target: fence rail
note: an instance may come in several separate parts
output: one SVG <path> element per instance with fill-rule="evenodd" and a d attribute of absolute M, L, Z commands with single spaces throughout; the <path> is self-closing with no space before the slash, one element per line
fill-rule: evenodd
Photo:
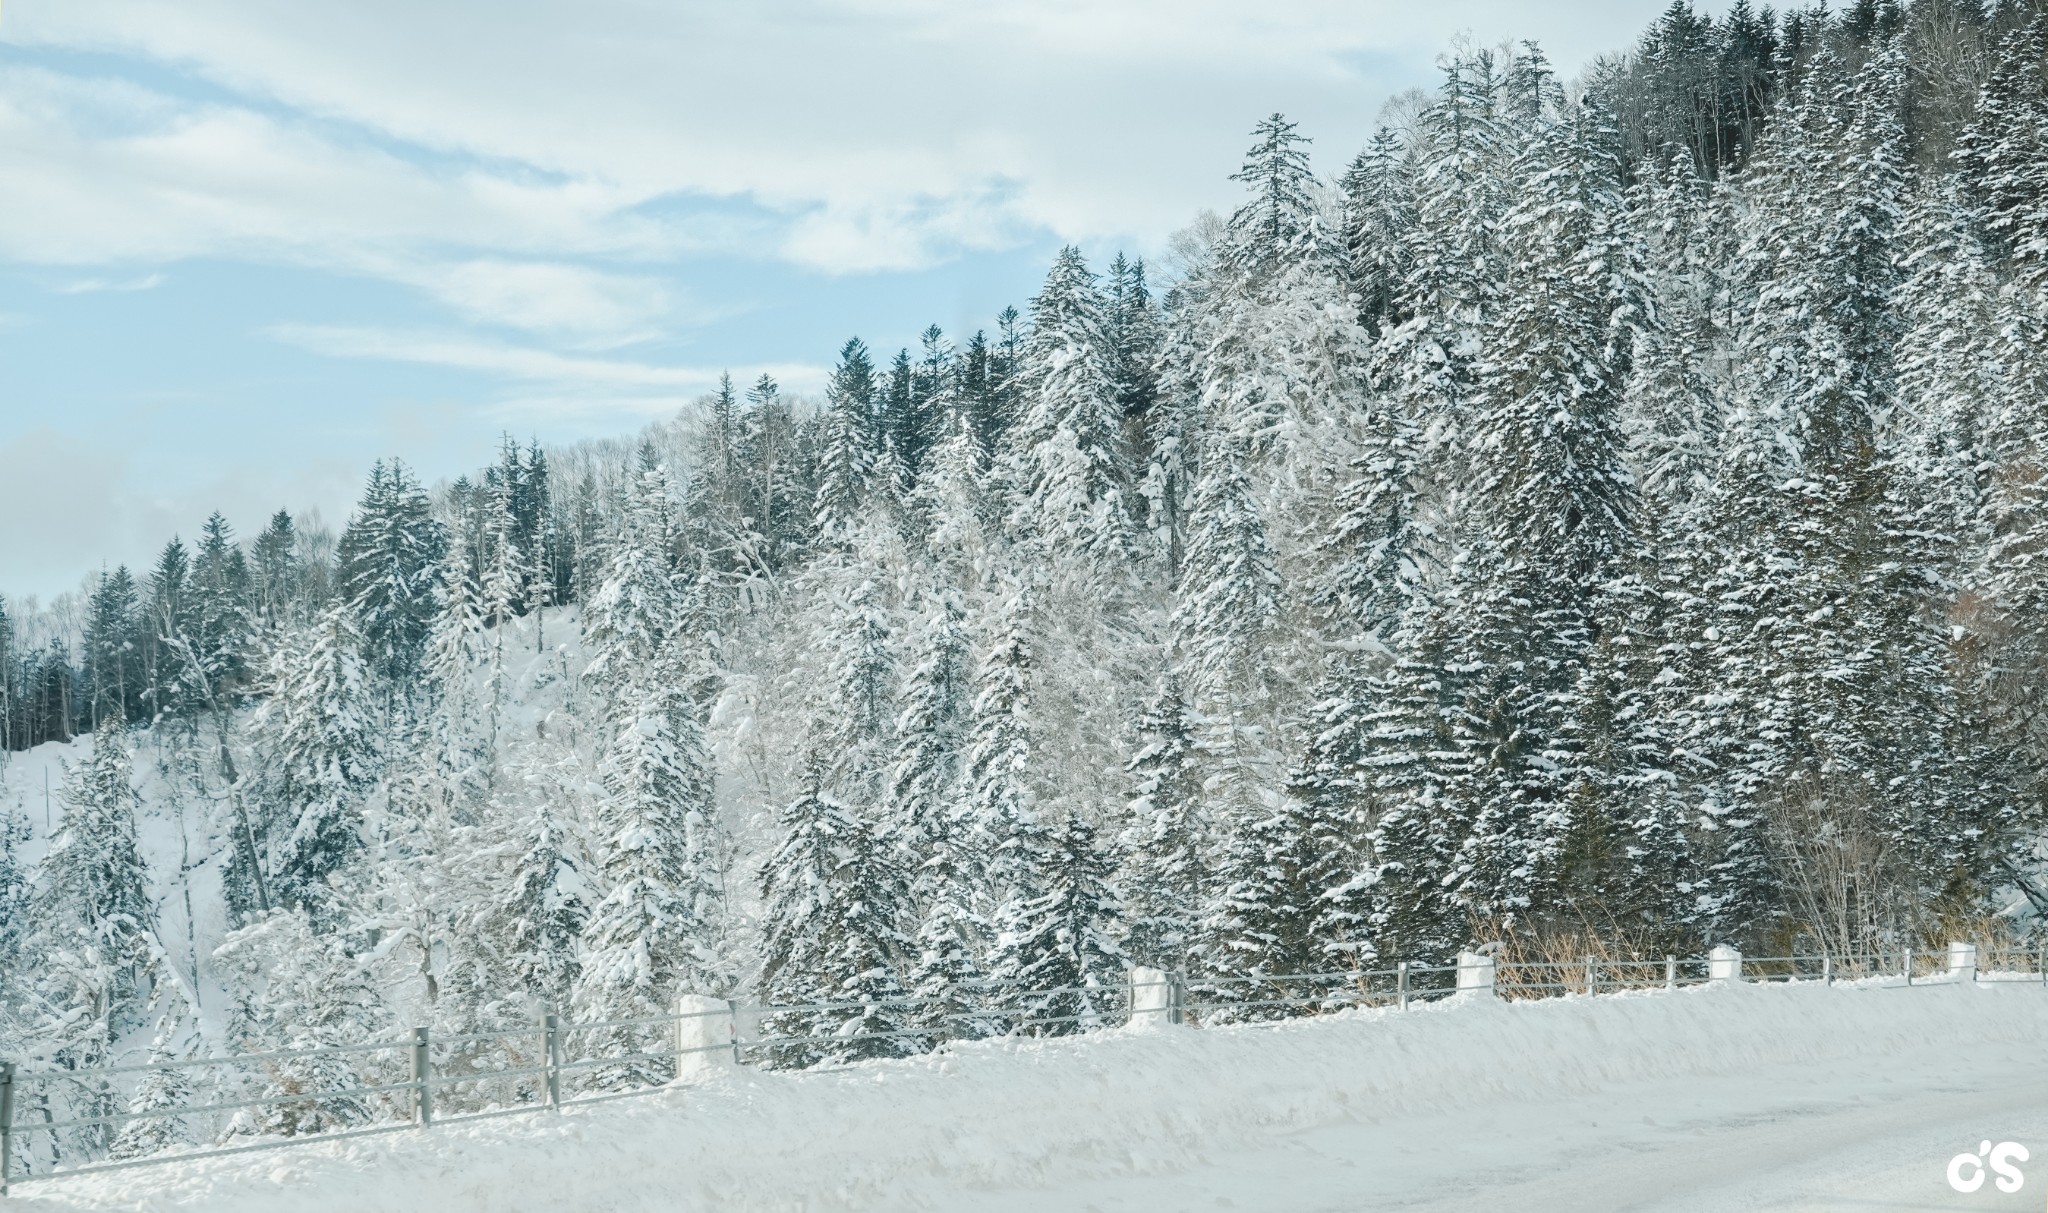
<path fill-rule="evenodd" d="M 807 1068 L 916 1053 L 965 1039 L 1076 1034 L 1128 1024 L 1137 1018 L 1196 1027 L 1271 1021 L 1366 1007 L 1398 1008 L 1472 991 L 1510 999 L 1592 996 L 1729 981 L 1830 983 L 1848 979 L 1904 986 L 1979 980 L 2048 982 L 2048 947 L 2029 951 L 1951 944 L 1946 950 L 1745 958 L 1724 947 L 1704 957 L 1587 958 L 1579 962 L 1522 962 L 1464 953 L 1455 966 L 1399 962 L 1389 968 L 1264 975 L 1193 976 L 1136 969 L 1127 982 L 1028 989 L 1003 980 L 962 983 L 934 995 L 759 1006 L 686 995 L 673 1014 L 577 1023 L 547 1012 L 532 1024 L 437 1034 L 422 1026 L 397 1039 L 93 1068 L 29 1070 L 0 1061 L 0 1196 L 17 1182 L 357 1137 L 450 1121 L 546 1111 L 649 1093 L 707 1064 Z M 155 1081 L 173 1075 L 183 1096 L 169 1100 Z M 130 1133 L 138 1125 L 163 1126 L 151 1135 Z"/>

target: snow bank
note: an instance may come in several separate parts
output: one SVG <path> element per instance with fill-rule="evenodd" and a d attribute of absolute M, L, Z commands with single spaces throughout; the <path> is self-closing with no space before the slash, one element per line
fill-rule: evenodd
<path fill-rule="evenodd" d="M 1355 1013 L 1313 1021 L 1215 1030 L 1126 1031 L 1054 1042 L 986 1042 L 941 1055 L 804 1075 L 731 1071 L 640 1099 L 246 1156 L 23 1184 L 22 1213 L 85 1209 L 249 1211 L 468 1210 L 717 1210 L 960 1209 L 993 1192 L 1038 1192 L 1068 1182 L 1188 1171 L 1221 1152 L 1320 1125 L 1389 1122 L 1582 1097 L 1641 1080 L 1747 1076 L 1768 1084 L 1774 1069 L 1827 1060 L 1882 1068 L 1892 1056 L 2037 1051 L 2048 1022 L 2048 990 L 2039 985 L 1991 982 L 1956 986 L 1728 986 L 1511 1004 L 1488 1000 Z"/>

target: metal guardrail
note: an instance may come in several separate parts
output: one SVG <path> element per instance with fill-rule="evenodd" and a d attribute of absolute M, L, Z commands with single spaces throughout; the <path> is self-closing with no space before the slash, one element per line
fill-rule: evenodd
<path fill-rule="evenodd" d="M 1129 1023 L 1139 990 L 1166 986 L 1163 997 L 1146 1000 L 1172 1023 L 1218 1026 L 1437 1000 L 1458 992 L 1459 967 L 1398 962 L 1391 968 L 1263 975 L 1165 976 L 1159 981 L 1030 989 L 1005 981 L 962 982 L 937 995 L 684 1011 L 668 1015 L 577 1023 L 548 1012 L 532 1025 L 436 1036 L 423 1026 L 400 1039 L 107 1067 L 33 1071 L 0 1062 L 0 1196 L 14 1180 L 51 1178 L 345 1139 L 443 1123 L 566 1108 L 651 1093 L 682 1074 L 687 1057 L 715 1053 L 784 1069 L 847 1061 L 848 1047 L 890 1041 L 909 1054 L 961 1039 L 1082 1032 Z M 1501 998 L 1522 999 L 1680 988 L 1712 981 L 1714 958 L 1586 959 L 1578 963 L 1496 961 L 1488 988 Z M 1903 950 L 1887 953 L 1739 958 L 1742 981 L 1778 982 L 1892 979 L 1906 987 L 1949 972 L 1949 952 Z M 258 1108 L 297 1109 L 325 1129 L 255 1141 L 238 1140 L 248 1129 L 231 1121 L 208 1133 L 214 1145 L 113 1158 L 114 1130 L 142 1120 L 194 1121 Z M 65 1087 L 87 1095 L 85 1111 L 121 1093 L 111 1080 L 168 1071 L 230 1071 L 215 1087 L 236 1097 L 195 1104 L 56 1117 L 54 1095 Z M 1972 977 L 2048 981 L 2048 946 L 2038 951 L 1978 950 Z M 358 1057 L 352 1085 L 292 1090 L 291 1062 Z M 777 1031 L 777 1026 L 838 1017 L 843 1025 L 866 1019 L 881 1011 L 903 1011 L 916 1025 L 857 1033 Z M 730 1041 L 684 1047 L 682 1025 L 700 1019 L 723 1019 L 729 1026 Z M 601 1051 L 577 1057 L 567 1042 L 596 1033 L 613 1034 Z M 24 1091 L 44 1115 L 40 1121 L 23 1120 Z M 36 1155 L 17 1157 L 32 1138 L 44 1146 Z M 615 1066 L 622 1072 L 593 1081 L 589 1072 Z M 768 1028 L 743 1036 L 743 1019 Z M 240 1097 L 259 1085 L 272 1093 Z"/>

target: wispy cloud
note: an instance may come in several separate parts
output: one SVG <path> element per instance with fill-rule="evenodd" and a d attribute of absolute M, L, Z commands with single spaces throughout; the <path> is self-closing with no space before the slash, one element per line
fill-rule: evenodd
<path fill-rule="evenodd" d="M 635 390 L 660 393 L 691 393 L 711 390 L 728 369 L 739 379 L 767 373 L 794 390 L 806 390 L 823 382 L 825 369 L 804 363 L 725 368 L 691 367 L 570 354 L 453 334 L 422 333 L 372 327 L 284 324 L 265 329 L 271 338 L 329 357 L 384 360 L 468 371 L 529 383 L 617 392 Z"/>
<path fill-rule="evenodd" d="M 55 287 L 57 294 L 76 295 L 98 293 L 131 293 L 151 290 L 163 284 L 167 279 L 163 273 L 152 273 L 132 278 L 88 278 L 71 281 Z"/>

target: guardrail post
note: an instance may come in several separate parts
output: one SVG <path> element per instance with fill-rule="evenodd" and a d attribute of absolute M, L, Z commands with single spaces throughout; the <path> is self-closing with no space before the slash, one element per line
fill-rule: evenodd
<path fill-rule="evenodd" d="M 1457 957 L 1456 987 L 1459 994 L 1483 994 L 1492 997 L 1496 992 L 1497 967 L 1495 957 L 1462 950 Z"/>
<path fill-rule="evenodd" d="M 1155 968 L 1140 966 L 1129 970 L 1129 1025 L 1140 1030 L 1154 1030 L 1174 1024 L 1175 999 L 1172 978 L 1165 972 Z"/>
<path fill-rule="evenodd" d="M 1677 987 L 1677 961 L 1676 956 L 1668 953 L 1665 959 L 1665 989 L 1674 991 Z"/>
<path fill-rule="evenodd" d="M 413 1040 L 411 1050 L 410 1080 L 414 1090 L 414 1123 L 422 1127 L 430 1125 L 432 1116 L 432 1102 L 430 1082 L 431 1061 L 429 1047 L 429 1028 L 422 1026 L 413 1028 Z"/>
<path fill-rule="evenodd" d="M 1736 983 L 1742 980 L 1742 954 L 1730 944 L 1719 944 L 1709 951 L 1709 981 L 1716 983 Z"/>
<path fill-rule="evenodd" d="M 1973 942 L 1951 941 L 1948 946 L 1947 955 L 1948 972 L 1951 980 L 1957 982 L 1976 982 L 1978 965 L 1978 948 Z"/>
<path fill-rule="evenodd" d="M 561 1038 L 559 1017 L 551 1011 L 543 1016 L 544 1049 L 548 1102 L 550 1107 L 559 1112 L 561 1105 Z"/>
<path fill-rule="evenodd" d="M 1912 977 L 1913 949 L 1909 946 L 1902 951 L 1902 965 L 1906 985 L 1912 985 Z"/>
<path fill-rule="evenodd" d="M 1409 962 L 1404 960 L 1397 963 L 1397 988 L 1398 1008 L 1404 1011 L 1408 1009 L 1409 1001 Z"/>
<path fill-rule="evenodd" d="M 1166 977 L 1168 984 L 1168 1023 L 1177 1026 L 1185 1026 L 1186 982 L 1184 976 L 1177 972 L 1167 972 Z"/>
<path fill-rule="evenodd" d="M 735 1009 L 728 999 L 686 993 L 678 997 L 676 1008 L 675 1044 L 677 1080 L 737 1063 Z"/>
<path fill-rule="evenodd" d="M 1833 978 L 1831 954 L 1824 954 L 1822 958 L 1823 960 L 1823 978 L 1824 984 L 1831 987 Z"/>
<path fill-rule="evenodd" d="M 1598 994 L 1597 962 L 1594 957 L 1589 956 L 1584 959 L 1586 982 L 1586 992 L 1590 997 Z"/>
<path fill-rule="evenodd" d="M 6 1196 L 10 1175 L 14 1093 L 16 1066 L 12 1063 L 0 1062 L 0 1196 Z"/>
<path fill-rule="evenodd" d="M 739 1006 L 737 1001 L 729 998 L 725 1000 L 728 1013 L 728 1029 L 730 1038 L 732 1063 L 735 1068 L 742 1065 L 739 1020 Z"/>

